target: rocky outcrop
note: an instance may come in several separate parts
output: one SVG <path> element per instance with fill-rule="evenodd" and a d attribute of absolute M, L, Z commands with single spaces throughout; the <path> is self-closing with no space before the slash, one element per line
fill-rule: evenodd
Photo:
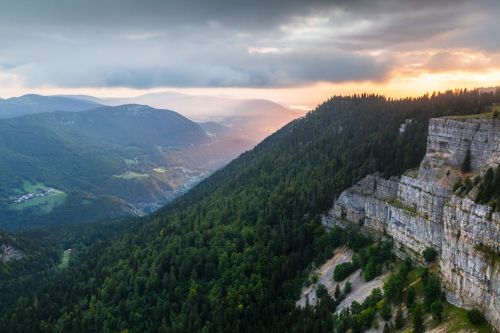
<path fill-rule="evenodd" d="M 500 120 L 494 119 L 473 119 L 457 120 L 445 118 L 439 118 L 430 120 L 426 155 L 421 165 L 419 172 L 419 178 L 425 179 L 434 180 L 443 176 L 442 172 L 447 172 L 451 168 L 459 168 L 462 164 L 468 151 L 471 153 L 471 162 L 472 170 L 476 172 L 481 172 L 486 167 L 500 164 Z"/>
<path fill-rule="evenodd" d="M 340 195 L 330 212 L 322 219 L 325 225 L 353 223 L 361 226 L 371 234 L 393 239 L 396 253 L 402 256 L 409 256 L 418 261 L 422 261 L 421 254 L 425 248 L 432 247 L 440 253 L 439 267 L 448 300 L 455 305 L 468 308 L 475 307 L 482 309 L 488 319 L 495 328 L 500 329 L 500 263 L 497 258 L 500 248 L 500 214 L 493 212 L 489 206 L 475 204 L 471 198 L 463 198 L 453 194 L 451 188 L 458 178 L 462 176 L 460 169 L 467 154 L 471 157 L 472 176 L 483 173 L 488 167 L 500 165 L 500 121 L 491 119 L 470 119 L 456 120 L 442 118 L 431 120 L 426 154 L 417 173 L 411 172 L 399 178 L 384 179 L 376 175 L 370 175 Z"/>
<path fill-rule="evenodd" d="M 8 244 L 4 244 L 0 245 L 0 263 L 5 263 L 21 259 L 24 257 L 24 253 Z"/>

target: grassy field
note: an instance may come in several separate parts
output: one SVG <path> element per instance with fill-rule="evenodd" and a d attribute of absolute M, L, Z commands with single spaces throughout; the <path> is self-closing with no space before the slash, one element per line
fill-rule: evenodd
<path fill-rule="evenodd" d="M 156 167 L 158 168 L 154 168 L 153 171 L 157 172 L 155 173 L 160 173 L 162 174 L 166 172 L 167 170 L 163 167 Z"/>
<path fill-rule="evenodd" d="M 69 249 L 63 251 L 63 255 L 61 259 L 61 261 L 58 266 L 59 269 L 63 269 L 67 267 L 68 266 L 71 253 L 71 250 Z"/>
<path fill-rule="evenodd" d="M 442 118 L 444 118 L 456 120 L 477 119 L 492 119 L 493 117 L 494 112 L 500 113 L 500 104 L 497 103 L 487 107 L 488 112 L 483 113 L 479 114 L 464 115 L 456 116 L 448 116 Z"/>
<path fill-rule="evenodd" d="M 141 179 L 146 178 L 150 176 L 149 174 L 145 174 L 137 173 L 132 171 L 128 171 L 119 175 L 114 175 L 114 177 L 122 179 L 130 180 L 135 179 Z"/>
<path fill-rule="evenodd" d="M 486 333 L 490 332 L 489 328 L 487 323 L 477 326 L 471 324 L 467 317 L 466 310 L 457 307 L 445 302 L 443 315 L 443 319 L 446 323 L 447 332 L 457 332 L 466 331 L 471 332 Z"/>
<path fill-rule="evenodd" d="M 68 194 L 60 190 L 54 189 L 54 193 L 48 194 L 42 197 L 37 197 L 29 199 L 19 203 L 11 203 L 11 208 L 17 210 L 23 210 L 34 207 L 44 213 L 49 213 L 56 207 L 64 203 Z M 31 193 L 35 192 L 39 190 L 46 190 L 49 188 L 42 183 L 32 183 L 28 181 L 24 181 L 22 187 L 13 191 L 20 195 L 27 193 Z"/>
<path fill-rule="evenodd" d="M 457 120 L 476 119 L 492 119 L 493 113 L 494 112 L 486 112 L 486 113 L 467 115 L 455 116 L 451 116 L 443 117 L 447 119 Z"/>

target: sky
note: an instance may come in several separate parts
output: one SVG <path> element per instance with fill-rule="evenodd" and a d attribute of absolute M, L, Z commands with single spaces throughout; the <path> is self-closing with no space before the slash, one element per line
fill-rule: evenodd
<path fill-rule="evenodd" d="M 261 0 L 246 1 L 230 0 L 98 0 L 0 0 L 0 96 L 5 98 L 30 93 L 53 94 L 88 94 L 103 97 L 123 97 L 168 90 L 194 94 L 266 98 L 292 106 L 307 108 L 315 105 L 333 95 L 369 92 L 381 93 L 393 97 L 413 96 L 438 90 L 494 86 L 500 84 L 500 0 L 339 0 L 321 1 L 289 0 L 285 1 Z"/>

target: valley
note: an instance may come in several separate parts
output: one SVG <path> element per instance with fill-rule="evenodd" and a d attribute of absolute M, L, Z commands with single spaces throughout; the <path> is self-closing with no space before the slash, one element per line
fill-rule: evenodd
<path fill-rule="evenodd" d="M 211 137 L 198 125 L 174 112 L 136 105 L 114 106 L 74 112 L 58 111 L 46 113 L 38 113 L 6 119 L 0 119 L 0 149 L 4 153 L 0 163 L 4 172 L 0 177 L 0 208 L 5 218 L 0 224 L 1 228 L 13 230 L 45 225 L 49 223 L 81 223 L 109 217 L 147 214 L 181 194 L 248 147 L 249 143 L 219 136 Z M 44 100 L 42 96 L 37 96 L 37 101 L 42 105 Z M 86 214 L 81 214 L 78 205 L 85 209 Z M 47 97 L 48 108 L 52 99 Z"/>

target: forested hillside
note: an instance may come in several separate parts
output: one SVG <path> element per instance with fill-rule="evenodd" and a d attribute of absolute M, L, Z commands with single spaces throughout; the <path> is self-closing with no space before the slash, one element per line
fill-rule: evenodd
<path fill-rule="evenodd" d="M 317 217 L 328 208 L 339 193 L 367 174 L 378 171 L 385 176 L 396 175 L 417 166 L 425 151 L 428 120 L 433 117 L 477 113 L 481 112 L 491 103 L 500 101 L 500 94 L 481 94 L 477 91 L 458 91 L 413 99 L 393 100 L 371 95 L 332 98 L 304 117 L 292 122 L 178 199 L 155 214 L 151 221 L 109 243 L 98 245 L 66 271 L 42 286 L 33 294 L 19 299 L 14 306 L 2 309 L 0 329 L 6 332 L 67 332 L 71 331 L 94 332 L 122 331 L 137 332 L 285 332 L 297 329 L 298 320 L 309 313 L 291 315 L 308 268 L 313 261 L 320 261 L 331 255 L 331 248 L 350 241 L 344 233 L 325 233 Z"/>
<path fill-rule="evenodd" d="M 135 218 L 119 218 L 80 225 L 74 224 L 51 226 L 33 229 L 13 235 L 0 231 L 0 251 L 3 244 L 9 244 L 22 253 L 22 257 L 6 262 L 0 262 L 0 308 L 11 305 L 18 297 L 36 289 L 41 283 L 58 275 L 87 253 L 91 248 L 117 235 L 133 230 L 140 223 L 145 222 Z"/>

